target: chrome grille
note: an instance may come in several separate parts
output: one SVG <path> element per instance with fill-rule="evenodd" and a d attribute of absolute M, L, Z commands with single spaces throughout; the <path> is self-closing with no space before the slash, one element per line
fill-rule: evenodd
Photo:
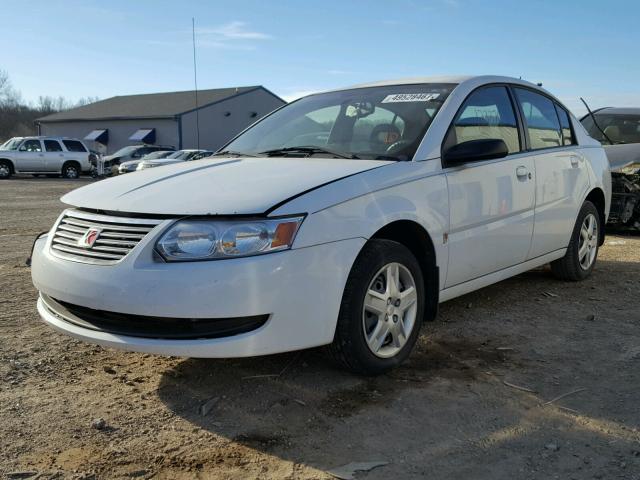
<path fill-rule="evenodd" d="M 57 256 L 86 263 L 101 264 L 112 264 L 116 263 L 126 256 L 146 235 L 162 221 L 153 219 L 137 219 L 94 214 L 71 210 L 64 213 L 56 227 L 51 243 L 51 252 Z M 95 233 L 95 237 L 89 243 L 85 241 L 90 232 Z"/>

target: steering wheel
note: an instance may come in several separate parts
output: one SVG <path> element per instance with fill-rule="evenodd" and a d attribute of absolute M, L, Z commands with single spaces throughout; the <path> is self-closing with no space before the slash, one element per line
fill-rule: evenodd
<path fill-rule="evenodd" d="M 412 142 L 408 140 L 404 139 L 403 140 L 399 140 L 388 146 L 385 152 L 389 154 L 394 154 L 399 152 L 411 144 Z"/>

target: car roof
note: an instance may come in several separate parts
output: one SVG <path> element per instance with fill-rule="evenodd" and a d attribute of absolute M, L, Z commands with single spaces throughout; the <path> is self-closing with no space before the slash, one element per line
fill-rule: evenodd
<path fill-rule="evenodd" d="M 595 114 L 599 114 L 603 113 L 615 115 L 640 115 L 640 107 L 625 107 L 623 108 L 619 107 L 605 107 L 592 112 Z"/>
<path fill-rule="evenodd" d="M 499 83 L 507 83 L 518 84 L 543 90 L 539 86 L 524 80 L 512 77 L 492 75 L 452 75 L 450 76 L 434 76 L 412 77 L 377 81 L 354 85 L 349 87 L 335 89 L 334 91 L 338 91 L 359 88 L 400 85 L 423 84 L 435 83 L 454 84 L 458 85 L 469 82 L 478 84 Z"/>

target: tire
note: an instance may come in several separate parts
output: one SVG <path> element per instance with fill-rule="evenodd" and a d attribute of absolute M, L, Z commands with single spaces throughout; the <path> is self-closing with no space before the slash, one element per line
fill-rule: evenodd
<path fill-rule="evenodd" d="M 596 263 L 599 245 L 599 237 L 602 227 L 601 223 L 601 218 L 597 209 L 593 203 L 586 200 L 579 212 L 566 253 L 564 257 L 555 261 L 551 262 L 551 269 L 554 275 L 561 280 L 570 281 L 580 281 L 586 279 L 591 273 Z"/>
<path fill-rule="evenodd" d="M 376 375 L 381 374 L 401 364 L 409 355 L 418 337 L 424 314 L 426 298 L 423 273 L 414 255 L 402 244 L 388 240 L 372 240 L 365 245 L 356 260 L 349 275 L 344 291 L 333 343 L 328 348 L 329 355 L 342 367 L 352 372 L 365 375 Z M 396 278 L 400 281 L 388 282 L 386 278 Z M 413 283 L 413 294 L 408 293 Z M 399 284 L 398 290 L 392 287 Z"/>
<path fill-rule="evenodd" d="M 68 162 L 63 165 L 61 174 L 63 178 L 70 179 L 75 179 L 79 178 L 80 174 L 80 168 L 77 163 L 73 162 Z"/>
<path fill-rule="evenodd" d="M 7 161 L 6 160 L 2 160 L 1 162 L 0 160 L 0 179 L 9 179 L 12 175 L 13 172 L 11 164 Z"/>
<path fill-rule="evenodd" d="M 31 175 L 35 178 L 39 178 L 40 176 L 40 174 L 33 174 Z"/>

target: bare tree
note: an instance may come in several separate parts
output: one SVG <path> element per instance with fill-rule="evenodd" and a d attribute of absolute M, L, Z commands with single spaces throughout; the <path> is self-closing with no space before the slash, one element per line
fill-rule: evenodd
<path fill-rule="evenodd" d="M 10 81 L 8 73 L 4 70 L 0 69 L 0 106 L 16 106 L 20 104 L 20 94 L 13 87 Z"/>
<path fill-rule="evenodd" d="M 35 122 L 37 118 L 53 113 L 88 104 L 100 100 L 96 97 L 81 98 L 75 102 L 69 100 L 61 96 L 56 97 L 48 96 L 39 96 L 37 102 L 27 103 L 22 101 L 20 93 L 13 88 L 8 73 L 0 68 L 0 143 L 13 136 L 19 136 L 32 135 L 36 133 Z"/>

